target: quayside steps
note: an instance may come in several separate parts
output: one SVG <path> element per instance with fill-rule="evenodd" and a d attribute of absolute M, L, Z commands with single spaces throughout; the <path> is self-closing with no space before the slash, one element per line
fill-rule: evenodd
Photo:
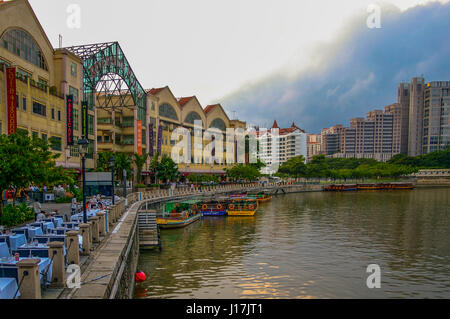
<path fill-rule="evenodd" d="M 156 222 L 156 210 L 140 210 L 138 213 L 138 221 L 139 243 L 140 249 L 147 249 L 157 247 L 161 248 L 160 229 Z"/>

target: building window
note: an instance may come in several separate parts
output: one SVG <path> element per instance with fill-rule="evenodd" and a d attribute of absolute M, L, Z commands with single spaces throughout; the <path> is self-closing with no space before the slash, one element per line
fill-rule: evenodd
<path fill-rule="evenodd" d="M 210 128 L 215 128 L 219 129 L 223 131 L 226 131 L 226 126 L 223 120 L 219 118 L 216 119 L 211 123 Z"/>
<path fill-rule="evenodd" d="M 19 109 L 20 105 L 19 95 L 16 95 L 16 108 Z"/>
<path fill-rule="evenodd" d="M 88 115 L 88 134 L 90 135 L 94 135 L 94 116 L 90 115 Z"/>
<path fill-rule="evenodd" d="M 36 140 L 39 136 L 39 133 L 34 131 L 32 131 L 32 138 L 36 138 Z"/>
<path fill-rule="evenodd" d="M 186 116 L 185 121 L 185 122 L 194 125 L 195 120 L 201 121 L 201 119 L 200 115 L 196 112 L 191 112 Z"/>
<path fill-rule="evenodd" d="M 94 141 L 92 140 L 87 140 L 89 141 L 88 148 L 86 156 L 86 158 L 91 159 L 93 159 L 94 153 Z"/>
<path fill-rule="evenodd" d="M 58 110 L 58 121 L 61 121 L 61 111 Z"/>
<path fill-rule="evenodd" d="M 79 117 L 78 110 L 74 108 L 73 111 L 73 129 L 77 131 L 79 130 Z"/>
<path fill-rule="evenodd" d="M 46 116 L 46 106 L 35 101 L 33 103 L 33 113 L 36 114 L 43 116 Z"/>
<path fill-rule="evenodd" d="M 55 119 L 55 111 L 52 107 L 51 112 L 51 118 L 54 119 Z"/>
<path fill-rule="evenodd" d="M 18 128 L 17 127 L 17 131 L 18 133 L 23 132 L 27 134 L 28 136 L 28 129 Z"/>
<path fill-rule="evenodd" d="M 122 127 L 126 128 L 127 127 L 134 127 L 134 117 L 123 117 Z"/>
<path fill-rule="evenodd" d="M 174 108 L 170 105 L 165 103 L 165 104 L 160 105 L 159 110 L 159 115 L 170 119 L 178 121 L 178 118 Z"/>
<path fill-rule="evenodd" d="M 35 40 L 29 34 L 22 30 L 17 29 L 13 29 L 4 33 L 1 39 L 2 39 L 4 48 L 18 56 L 47 71 L 48 71 L 48 67 L 43 54 L 41 50 Z"/>
<path fill-rule="evenodd" d="M 47 134 L 43 134 L 41 135 L 43 140 L 46 141 L 48 140 L 48 138 Z"/>
<path fill-rule="evenodd" d="M 73 77 L 77 77 L 77 64 L 72 62 L 71 61 L 70 70 L 71 74 Z"/>
<path fill-rule="evenodd" d="M 50 139 L 50 145 L 52 150 L 57 151 L 61 151 L 62 149 L 62 139 L 60 137 L 52 136 Z"/>
<path fill-rule="evenodd" d="M 70 146 L 70 156 L 73 157 L 79 157 L 79 148 L 77 144 L 78 140 L 78 137 L 74 137 L 74 145 L 72 146 Z"/>
<path fill-rule="evenodd" d="M 27 99 L 28 98 L 24 97 L 22 99 L 22 108 L 25 112 L 27 109 Z"/>
<path fill-rule="evenodd" d="M 126 145 L 133 145 L 134 143 L 134 135 L 123 135 L 123 144 Z"/>
<path fill-rule="evenodd" d="M 73 95 L 73 100 L 74 104 L 78 104 L 79 90 L 75 88 L 74 88 L 71 86 L 69 86 L 69 95 Z"/>

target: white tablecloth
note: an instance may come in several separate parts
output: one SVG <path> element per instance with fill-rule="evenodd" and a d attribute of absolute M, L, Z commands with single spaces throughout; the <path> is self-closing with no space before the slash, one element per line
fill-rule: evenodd
<path fill-rule="evenodd" d="M 17 282 L 15 278 L 0 278 L 0 299 L 13 299 L 16 292 L 18 288 Z M 17 292 L 16 299 L 20 296 L 20 292 Z"/>

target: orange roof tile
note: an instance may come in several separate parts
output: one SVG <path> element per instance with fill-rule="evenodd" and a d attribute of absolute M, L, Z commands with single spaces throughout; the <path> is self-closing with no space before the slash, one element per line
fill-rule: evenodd
<path fill-rule="evenodd" d="M 153 88 L 149 90 L 147 90 L 147 93 L 150 93 L 152 95 L 156 95 L 162 91 L 162 90 L 166 88 L 167 87 L 162 87 L 164 88 Z"/>
<path fill-rule="evenodd" d="M 185 107 L 183 106 L 188 103 L 190 100 L 194 98 L 194 96 L 190 96 L 192 97 L 182 97 L 178 99 L 179 104 L 181 107 Z"/>
<path fill-rule="evenodd" d="M 205 113 L 209 113 L 213 109 L 219 105 L 217 104 L 215 105 L 208 105 L 204 110 Z"/>

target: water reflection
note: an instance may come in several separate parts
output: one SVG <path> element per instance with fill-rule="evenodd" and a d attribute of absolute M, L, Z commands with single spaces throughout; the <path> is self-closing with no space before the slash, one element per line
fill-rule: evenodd
<path fill-rule="evenodd" d="M 184 229 L 162 231 L 163 252 L 149 252 L 141 254 L 139 266 L 150 278 L 137 286 L 136 298 L 337 298 L 423 297 L 450 298 L 450 228 L 449 207 L 450 189 L 422 189 L 412 191 L 327 193 L 307 193 L 275 196 L 270 202 L 262 205 L 254 217 L 236 217 L 206 218 Z M 379 264 L 382 270 L 382 288 L 371 290 L 366 287 L 366 266 L 373 263 Z"/>

